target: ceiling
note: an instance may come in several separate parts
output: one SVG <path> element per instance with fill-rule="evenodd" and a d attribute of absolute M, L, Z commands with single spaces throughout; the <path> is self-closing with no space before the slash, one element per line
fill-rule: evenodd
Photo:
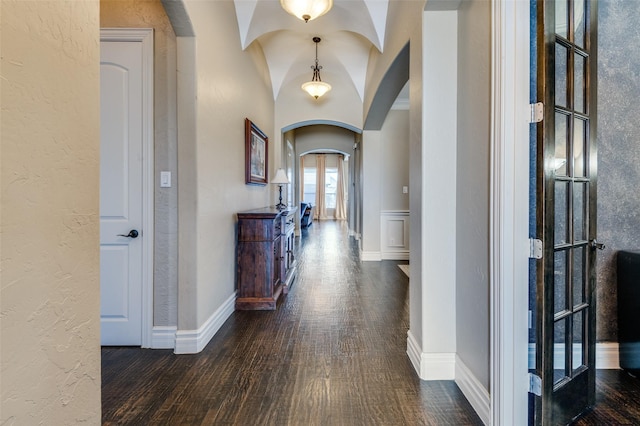
<path fill-rule="evenodd" d="M 312 39 L 315 35 L 323 39 L 318 45 L 318 56 L 322 80 L 332 85 L 333 90 L 355 90 L 362 101 L 364 96 L 366 73 L 371 49 L 383 52 L 389 0 L 334 0 L 333 8 L 326 14 L 307 23 L 289 14 L 281 8 L 279 0 L 234 0 L 242 48 L 245 49 L 253 43 L 258 43 L 264 53 L 269 70 L 275 101 L 283 88 L 292 85 L 299 86 L 304 82 L 311 80 L 312 70 L 315 60 L 315 45 Z"/>

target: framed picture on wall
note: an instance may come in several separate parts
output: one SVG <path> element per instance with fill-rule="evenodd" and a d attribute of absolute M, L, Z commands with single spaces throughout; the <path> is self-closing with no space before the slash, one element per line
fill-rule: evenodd
<path fill-rule="evenodd" d="M 261 185 L 266 185 L 268 180 L 268 137 L 250 120 L 246 117 L 245 122 L 245 166 L 246 184 Z"/>

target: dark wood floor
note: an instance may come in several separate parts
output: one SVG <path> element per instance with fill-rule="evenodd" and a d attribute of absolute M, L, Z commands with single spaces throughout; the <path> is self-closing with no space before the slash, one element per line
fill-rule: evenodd
<path fill-rule="evenodd" d="M 597 370 L 596 393 L 596 406 L 592 411 L 576 421 L 573 425 L 580 426 L 628 425 L 640 425 L 640 379 L 631 376 L 621 370 Z"/>
<path fill-rule="evenodd" d="M 171 351 L 128 348 L 102 348 L 102 404 L 104 424 L 218 425 L 478 425 L 482 423 L 455 384 L 450 381 L 423 382 L 419 380 L 406 354 L 406 335 L 408 327 L 408 279 L 397 266 L 397 262 L 359 262 L 356 247 L 346 235 L 346 229 L 336 222 L 315 222 L 303 234 L 299 260 L 299 273 L 291 291 L 273 312 L 236 311 L 201 353 L 194 355 L 174 355 Z"/>
<path fill-rule="evenodd" d="M 359 263 L 355 245 L 346 237 L 344 228 L 333 222 L 316 222 L 303 232 L 298 275 L 291 292 L 280 303 L 276 312 L 235 312 L 200 354 L 175 356 L 172 351 L 129 348 L 102 348 L 102 404 L 104 424 L 209 425 L 477 425 L 482 424 L 455 384 L 449 381 L 424 382 L 419 380 L 406 355 L 406 334 L 408 327 L 408 280 L 393 261 Z M 621 371 L 601 370 L 597 374 L 597 408 L 574 424 L 579 425 L 640 425 L 640 381 Z"/>

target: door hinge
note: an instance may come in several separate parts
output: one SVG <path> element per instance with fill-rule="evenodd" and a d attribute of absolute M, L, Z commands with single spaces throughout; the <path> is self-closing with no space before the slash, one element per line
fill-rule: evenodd
<path fill-rule="evenodd" d="M 540 102 L 536 103 L 530 104 L 530 123 L 538 123 L 543 121 L 544 111 L 544 107 L 542 102 Z"/>
<path fill-rule="evenodd" d="M 542 241 L 538 239 L 529 239 L 529 243 L 530 249 L 529 258 L 536 259 L 542 259 L 543 253 Z"/>
<path fill-rule="evenodd" d="M 529 377 L 529 387 L 528 392 L 533 394 L 537 396 L 542 396 L 542 381 L 540 377 L 532 373 L 528 373 Z"/>

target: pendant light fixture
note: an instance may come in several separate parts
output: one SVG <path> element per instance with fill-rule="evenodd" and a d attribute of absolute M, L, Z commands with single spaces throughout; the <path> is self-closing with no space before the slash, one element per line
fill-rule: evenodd
<path fill-rule="evenodd" d="M 298 18 L 307 22 L 325 14 L 332 8 L 333 0 L 280 0 L 281 5 L 285 11 Z"/>
<path fill-rule="evenodd" d="M 331 85 L 327 83 L 322 81 L 320 75 L 320 71 L 323 67 L 318 65 L 318 44 L 322 39 L 319 37 L 313 37 L 313 40 L 316 45 L 316 54 L 315 65 L 311 67 L 313 70 L 313 76 L 311 81 L 302 84 L 301 88 L 304 90 L 316 99 L 317 99 L 323 95 L 331 89 Z"/>

